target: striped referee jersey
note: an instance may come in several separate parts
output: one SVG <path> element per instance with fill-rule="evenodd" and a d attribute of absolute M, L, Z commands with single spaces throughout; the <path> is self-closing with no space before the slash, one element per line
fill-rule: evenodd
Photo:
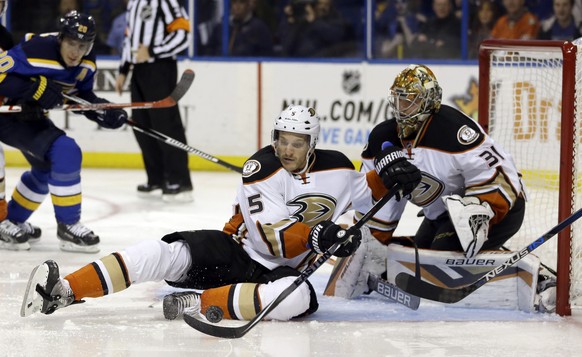
<path fill-rule="evenodd" d="M 168 58 L 173 58 L 188 47 L 190 36 L 190 24 L 185 10 L 180 4 L 178 0 L 129 0 L 126 15 L 127 24 L 121 60 L 121 73 L 128 74 L 131 64 L 136 64 L 135 54 L 140 44 L 148 46 L 151 58 L 148 62 L 153 62 L 157 59 Z"/>

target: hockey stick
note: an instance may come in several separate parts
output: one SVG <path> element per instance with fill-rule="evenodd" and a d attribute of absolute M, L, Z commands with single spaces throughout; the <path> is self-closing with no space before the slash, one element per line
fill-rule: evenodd
<path fill-rule="evenodd" d="M 238 173 L 242 173 L 242 168 L 221 160 L 211 155 L 201 151 L 155 130 L 141 126 L 130 119 L 126 120 L 126 124 L 138 131 L 153 138 L 163 142 L 169 145 L 201 157 L 214 163 L 222 166 Z M 76 102 L 82 105 L 89 103 L 87 101 L 75 96 L 65 94 L 64 96 L 68 99 Z"/>
<path fill-rule="evenodd" d="M 500 266 L 488 272 L 475 282 L 470 284 L 454 288 L 441 287 L 426 282 L 407 273 L 401 273 L 396 276 L 396 285 L 406 291 L 417 296 L 431 300 L 446 303 L 455 303 L 463 299 L 507 269 L 557 234 L 565 228 L 572 224 L 582 216 L 582 209 L 580 209 L 524 248 L 514 254 Z"/>
<path fill-rule="evenodd" d="M 286 298 L 311 276 L 314 272 L 332 256 L 335 252 L 350 236 L 345 235 L 343 239 L 334 244 L 313 263 L 303 270 L 299 276 L 268 305 L 247 323 L 241 326 L 235 327 L 224 326 L 208 323 L 204 321 L 186 313 L 183 316 L 185 322 L 190 326 L 199 331 L 212 336 L 224 338 L 239 338 L 243 336 L 262 320 Z M 359 229 L 383 207 L 397 192 L 397 188 L 393 187 L 390 191 L 375 204 L 352 228 Z"/>
<path fill-rule="evenodd" d="M 418 310 L 420 303 L 420 298 L 403 290 L 391 283 L 377 275 L 370 274 L 368 278 L 368 287 L 374 291 L 387 298 L 397 303 L 405 306 L 413 310 Z"/>
<path fill-rule="evenodd" d="M 195 75 L 191 69 L 187 69 L 182 74 L 181 78 L 172 92 L 168 97 L 157 101 L 145 102 L 119 103 L 100 103 L 66 104 L 57 108 L 52 108 L 55 110 L 71 111 L 96 110 L 121 109 L 149 109 L 173 107 L 186 93 L 190 87 L 194 79 Z M 0 113 L 16 113 L 20 112 L 22 108 L 18 105 L 7 105 L 5 106 L 0 106 Z M 64 93 L 64 97 L 68 98 L 70 97 Z"/>

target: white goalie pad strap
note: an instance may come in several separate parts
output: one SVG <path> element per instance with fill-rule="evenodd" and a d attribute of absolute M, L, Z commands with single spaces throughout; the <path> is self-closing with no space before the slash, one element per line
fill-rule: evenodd
<path fill-rule="evenodd" d="M 466 196 L 468 197 L 462 197 L 458 195 L 451 195 L 449 196 L 444 196 L 443 199 L 456 232 L 467 258 L 473 258 L 480 250 L 488 236 L 489 224 L 490 219 L 495 215 L 487 202 L 482 202 L 476 197 Z"/>
<path fill-rule="evenodd" d="M 385 272 L 386 268 L 386 258 L 387 246 L 380 243 L 377 239 L 372 236 L 368 227 L 361 228 L 362 234 L 362 240 L 360 246 L 353 255 L 345 258 L 339 258 L 337 259 L 323 295 L 334 296 L 350 299 L 358 296 L 369 290 L 368 283 L 368 278 L 369 274 L 379 275 Z"/>
<path fill-rule="evenodd" d="M 517 309 L 528 312 L 533 311 L 540 265 L 540 259 L 533 254 L 528 254 L 513 266 L 505 270 L 502 274 L 486 284 L 459 302 L 452 304 L 444 304 L 448 307 L 500 309 Z M 511 257 L 516 252 L 496 251 L 482 251 L 473 258 L 466 258 L 462 252 L 438 251 L 419 249 L 420 262 L 422 267 L 422 278 L 433 284 L 441 286 L 455 287 L 473 283 L 485 273 L 501 265 Z M 393 284 L 397 275 L 402 272 L 414 275 L 415 263 L 415 253 L 414 248 L 392 244 L 387 247 L 387 280 Z"/>

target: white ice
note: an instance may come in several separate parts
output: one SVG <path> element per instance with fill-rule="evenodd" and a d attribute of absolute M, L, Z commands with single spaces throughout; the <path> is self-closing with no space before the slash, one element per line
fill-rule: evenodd
<path fill-rule="evenodd" d="M 558 316 L 490 309 L 471 310 L 442 305 L 423 300 L 419 309 L 413 311 L 375 294 L 351 301 L 321 296 L 331 266 L 323 265 L 311 279 L 319 295 L 320 308 L 315 314 L 302 321 L 282 322 L 261 322 L 241 339 L 227 340 L 204 335 L 189 327 L 182 320 L 166 321 L 162 314 L 160 299 L 172 290 L 163 282 L 134 285 L 122 292 L 56 311 L 52 316 L 38 314 L 23 319 L 19 315 L 22 296 L 31 268 L 48 259 L 57 260 L 63 275 L 103 256 L 145 239 L 157 239 L 174 231 L 206 228 L 220 229 L 231 214 L 231 206 L 239 176 L 232 173 L 192 172 L 195 189 L 195 203 L 170 206 L 158 200 L 146 200 L 136 197 L 135 186 L 143 181 L 145 174 L 139 170 L 83 169 L 83 222 L 101 236 L 101 252 L 97 254 L 66 253 L 59 250 L 52 206 L 48 198 L 32 217 L 31 222 L 43 227 L 42 239 L 31 250 L 22 252 L 0 251 L 0 356 L 163 356 L 185 355 L 208 356 L 541 356 L 582 356 L 582 319 L 579 315 L 563 318 Z M 7 174 L 7 193 L 9 197 L 23 168 L 9 168 Z M 418 221 L 409 213 L 410 226 L 411 230 Z"/>

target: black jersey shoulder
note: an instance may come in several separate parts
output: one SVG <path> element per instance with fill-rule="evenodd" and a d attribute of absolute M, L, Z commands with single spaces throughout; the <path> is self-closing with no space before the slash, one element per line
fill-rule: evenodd
<path fill-rule="evenodd" d="M 243 179 L 243 183 L 250 183 L 262 180 L 270 176 L 282 168 L 280 161 L 275 154 L 274 148 L 270 145 L 268 145 L 259 150 L 248 159 L 243 166 L 243 171 L 242 175 Z"/>
<path fill-rule="evenodd" d="M 362 159 L 373 159 L 378 153 L 382 151 L 382 147 L 383 143 L 388 142 L 392 143 L 392 145 L 397 147 L 401 147 L 401 143 L 398 137 L 398 134 L 396 122 L 394 119 L 390 120 L 384 121 L 374 127 L 371 132 L 369 136 L 368 141 L 361 155 Z"/>
<path fill-rule="evenodd" d="M 428 126 L 422 129 L 424 131 L 416 147 L 424 147 L 452 153 L 458 153 L 466 151 L 478 146 L 482 143 L 486 136 L 478 124 L 472 119 L 456 109 L 446 105 L 442 105 L 439 111 L 433 115 Z"/>
<path fill-rule="evenodd" d="M 314 153 L 314 158 L 313 164 L 310 170 L 311 172 L 331 170 L 344 168 L 345 169 L 354 169 L 353 163 L 348 159 L 346 155 L 338 151 L 332 150 L 328 150 L 316 149 Z"/>

